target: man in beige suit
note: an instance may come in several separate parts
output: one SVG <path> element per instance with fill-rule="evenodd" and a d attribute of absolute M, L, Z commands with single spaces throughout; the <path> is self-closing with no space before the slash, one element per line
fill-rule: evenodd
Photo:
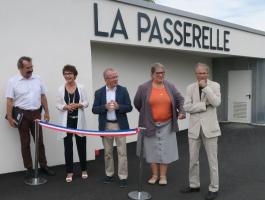
<path fill-rule="evenodd" d="M 189 145 L 190 158 L 189 175 L 189 186 L 181 191 L 183 193 L 200 192 L 199 161 L 199 153 L 201 142 L 203 143 L 207 154 L 209 164 L 210 174 L 210 179 L 209 190 L 205 198 L 207 200 L 212 200 L 216 198 L 218 193 L 219 187 L 218 165 L 217 152 L 218 151 L 217 144 L 218 138 L 221 134 L 219 124 L 217 118 L 216 108 L 220 105 L 221 101 L 220 86 L 218 83 L 208 80 L 208 74 L 209 68 L 206 64 L 198 63 L 195 68 L 195 70 L 197 81 L 187 87 L 187 91 L 184 106 L 185 111 L 190 114 L 190 118 L 188 131 Z"/>

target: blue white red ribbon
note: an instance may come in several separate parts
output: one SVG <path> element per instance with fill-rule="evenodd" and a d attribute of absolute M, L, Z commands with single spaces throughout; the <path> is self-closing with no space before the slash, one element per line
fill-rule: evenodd
<path fill-rule="evenodd" d="M 40 126 L 53 130 L 57 131 L 70 133 L 82 135 L 87 136 L 128 136 L 138 134 L 140 130 L 139 128 L 134 129 L 122 130 L 103 131 L 87 130 L 76 129 L 70 128 L 65 127 L 61 126 L 46 122 L 46 121 L 39 120 L 38 122 Z"/>

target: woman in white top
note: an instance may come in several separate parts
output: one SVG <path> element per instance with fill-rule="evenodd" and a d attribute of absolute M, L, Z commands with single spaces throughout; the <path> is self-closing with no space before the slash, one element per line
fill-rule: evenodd
<path fill-rule="evenodd" d="M 66 83 L 59 88 L 58 95 L 57 103 L 56 107 L 60 112 L 59 116 L 60 120 L 60 125 L 65 127 L 77 129 L 86 129 L 86 121 L 84 109 L 88 107 L 88 101 L 87 94 L 85 90 L 84 86 L 79 84 L 75 81 L 78 73 L 75 66 L 70 65 L 66 65 L 63 69 L 63 75 L 65 79 Z M 67 175 L 66 178 L 66 182 L 72 182 L 73 174 L 73 133 L 63 133 L 64 143 L 64 151 L 66 167 L 66 171 Z M 88 177 L 86 169 L 87 169 L 86 164 L 86 137 L 81 136 L 75 134 L 76 143 L 80 162 L 80 167 L 82 172 L 81 176 L 84 180 Z"/>

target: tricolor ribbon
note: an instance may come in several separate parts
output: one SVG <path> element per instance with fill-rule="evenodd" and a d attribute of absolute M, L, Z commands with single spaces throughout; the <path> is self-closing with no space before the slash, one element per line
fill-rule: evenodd
<path fill-rule="evenodd" d="M 87 136 L 128 136 L 137 134 L 141 131 L 140 130 L 139 128 L 134 129 L 122 130 L 103 131 L 88 130 L 85 130 L 69 128 L 61 126 L 46 122 L 46 121 L 39 120 L 38 122 L 40 126 L 56 131 L 65 132 L 82 135 Z"/>

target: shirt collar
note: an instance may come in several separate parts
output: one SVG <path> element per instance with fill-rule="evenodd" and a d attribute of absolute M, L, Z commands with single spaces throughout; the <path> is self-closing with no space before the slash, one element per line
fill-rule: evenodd
<path fill-rule="evenodd" d="M 27 79 L 25 78 L 20 74 L 18 74 L 18 80 L 28 80 L 36 78 L 36 77 L 33 73 L 30 78 Z"/>
<path fill-rule="evenodd" d="M 117 86 L 112 89 L 108 88 L 108 86 L 106 86 L 106 91 L 114 91 L 114 93 L 117 89 Z"/>

